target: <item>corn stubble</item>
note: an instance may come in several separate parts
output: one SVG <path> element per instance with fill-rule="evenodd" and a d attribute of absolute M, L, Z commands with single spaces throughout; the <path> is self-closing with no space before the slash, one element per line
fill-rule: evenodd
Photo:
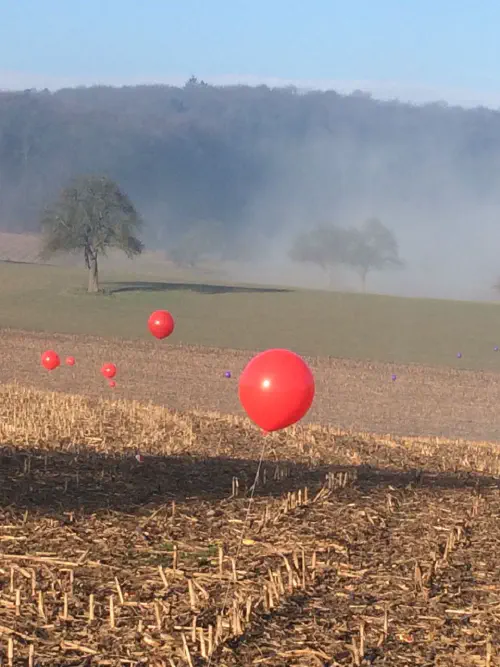
<path fill-rule="evenodd" d="M 499 498 L 500 446 L 491 443 L 357 435 L 317 426 L 297 427 L 267 438 L 263 462 L 256 477 L 263 441 L 257 430 L 244 419 L 204 413 L 176 413 L 157 406 L 124 401 L 110 401 L 3 386 L 0 390 L 0 659 L 1 665 L 218 665 L 235 666 L 406 665 L 500 665 L 500 619 Z"/>

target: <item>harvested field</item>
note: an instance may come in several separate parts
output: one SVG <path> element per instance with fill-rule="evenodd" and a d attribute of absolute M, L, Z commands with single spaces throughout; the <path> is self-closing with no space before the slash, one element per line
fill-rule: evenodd
<path fill-rule="evenodd" d="M 0 391 L 0 653 L 4 665 L 88 665 L 249 666 L 423 665 L 493 666 L 499 664 L 500 626 L 499 495 L 500 445 L 439 439 L 356 436 L 321 426 L 301 426 L 264 438 L 243 418 L 215 414 L 176 412 L 136 402 L 110 401 L 4 386 Z"/>
<path fill-rule="evenodd" d="M 118 367 L 116 395 L 124 398 L 146 401 L 185 411 L 195 408 L 223 413 L 242 415 L 237 395 L 237 376 L 251 357 L 253 352 L 134 341 L 111 340 L 87 336 L 68 336 L 2 331 L 0 335 L 2 354 L 0 365 L 0 379 L 6 383 L 16 382 L 44 389 L 106 397 L 110 397 L 110 390 L 98 371 L 102 364 L 112 360 Z M 500 374 L 495 372 L 480 372 L 439 367 L 377 363 L 315 357 L 308 359 L 314 371 L 317 384 L 317 395 L 308 419 L 312 422 L 360 432 L 388 433 L 402 435 L 430 435 L 481 440 L 500 440 Z M 64 367 L 50 374 L 40 366 L 40 356 L 43 350 L 55 347 L 63 360 L 66 355 L 75 355 L 78 364 L 72 369 Z M 233 379 L 228 380 L 223 377 L 226 370 L 233 372 Z M 392 383 L 391 374 L 397 373 L 397 381 Z"/>
<path fill-rule="evenodd" d="M 0 665 L 54 667 L 153 665 L 173 667 L 244 667 L 251 665 L 294 667 L 353 665 L 493 667 L 500 663 L 499 580 L 500 444 L 500 392 L 499 357 L 481 350 L 474 362 L 490 371 L 309 357 L 317 382 L 316 401 L 304 425 L 264 439 L 244 418 L 237 397 L 237 377 L 254 352 L 89 336 L 9 331 L 0 332 L 0 527 Z M 118 299 L 108 315 L 106 296 L 84 305 L 84 297 L 67 296 L 66 318 L 91 328 L 94 308 L 120 336 L 141 321 Z M 40 353 L 49 347 L 76 358 L 76 365 L 48 373 L 40 366 Z M 111 390 L 98 372 L 104 361 L 118 365 L 117 389 Z M 225 320 L 225 333 L 236 340 L 252 316 Z M 48 304 L 33 294 L 33 303 L 46 319 Z M 197 314 L 212 313 L 212 335 L 219 326 L 209 304 Z M 9 297 L 13 314 L 21 298 L 13 289 Z M 197 335 L 198 321 L 181 320 Z M 22 317 L 31 317 L 23 291 Z"/>

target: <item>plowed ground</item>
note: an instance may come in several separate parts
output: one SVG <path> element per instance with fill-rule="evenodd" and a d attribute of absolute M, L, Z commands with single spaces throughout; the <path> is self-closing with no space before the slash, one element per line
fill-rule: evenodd
<path fill-rule="evenodd" d="M 6 383 L 14 382 L 39 388 L 95 396 L 110 397 L 110 390 L 98 371 L 104 362 L 113 362 L 118 366 L 117 387 L 111 394 L 132 400 L 147 401 L 184 411 L 196 409 L 243 415 L 237 393 L 237 377 L 254 353 L 246 351 L 187 346 L 176 346 L 163 342 L 126 341 L 83 336 L 26 333 L 4 330 L 0 332 L 0 379 Z M 431 435 L 480 440 L 500 440 L 500 373 L 411 365 L 402 365 L 316 357 L 307 359 L 314 371 L 317 387 L 315 402 L 306 421 L 359 432 L 405 435 Z M 72 369 L 63 366 L 51 375 L 40 366 L 40 355 L 46 349 L 56 349 L 63 361 L 67 354 L 76 357 L 76 366 Z M 228 381 L 224 376 L 226 369 L 232 372 L 232 378 Z M 392 382 L 393 372 L 398 378 Z"/>
<path fill-rule="evenodd" d="M 317 426 L 306 426 L 264 438 L 244 419 L 213 414 L 177 413 L 149 405 L 52 394 L 6 386 L 0 391 L 0 634 L 4 664 L 73 665 L 269 665 L 273 667 L 355 665 L 499 665 L 500 625 L 499 445 L 418 438 L 356 436 Z"/>

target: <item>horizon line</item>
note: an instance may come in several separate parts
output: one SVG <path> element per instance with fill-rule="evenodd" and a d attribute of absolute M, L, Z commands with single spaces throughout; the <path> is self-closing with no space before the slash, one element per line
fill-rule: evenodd
<path fill-rule="evenodd" d="M 431 104 L 443 104 L 465 108 L 487 108 L 497 112 L 500 107 L 500 93 L 490 93 L 450 88 L 440 90 L 434 87 L 419 84 L 390 81 L 319 79 L 300 79 L 277 77 L 261 77 L 254 75 L 239 75 L 229 74 L 206 77 L 195 73 L 185 76 L 103 77 L 67 78 L 47 76 L 24 72 L 0 70 L 0 92 L 20 92 L 33 89 L 38 91 L 47 90 L 54 92 L 65 89 L 101 87 L 114 87 L 164 86 L 183 87 L 192 75 L 209 85 L 226 87 L 239 85 L 251 87 L 266 86 L 270 88 L 296 87 L 299 92 L 335 92 L 341 95 L 351 95 L 357 93 L 363 93 L 379 101 L 397 101 L 404 104 L 424 105 Z"/>

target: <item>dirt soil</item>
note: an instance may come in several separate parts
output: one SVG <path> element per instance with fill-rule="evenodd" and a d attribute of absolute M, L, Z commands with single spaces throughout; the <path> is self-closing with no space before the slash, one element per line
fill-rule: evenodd
<path fill-rule="evenodd" d="M 265 437 L 244 419 L 172 412 L 156 407 L 5 387 L 0 387 L 0 589 L 0 663 L 4 666 L 77 667 L 250 667 L 353 667 L 494 667 L 499 664 L 500 628 L 500 522 L 500 445 L 427 439 L 356 437 L 312 425 Z"/>
<path fill-rule="evenodd" d="M 226 414 L 242 414 L 237 395 L 237 377 L 253 354 L 235 350 L 172 346 L 165 342 L 132 342 L 85 337 L 23 333 L 3 330 L 0 335 L 2 354 L 0 365 L 0 379 L 5 383 L 16 381 L 24 385 L 95 396 L 109 396 L 111 392 L 118 397 L 157 403 L 174 409 L 219 411 Z M 314 371 L 317 385 L 315 403 L 306 421 L 324 424 L 356 432 L 404 435 L 429 435 L 480 440 L 500 440 L 500 374 L 438 367 L 404 366 L 312 357 L 309 361 Z M 77 361 L 75 368 L 63 367 L 50 374 L 40 366 L 40 355 L 47 348 L 54 348 L 64 360 L 66 355 L 74 355 Z M 117 387 L 111 391 L 99 373 L 100 366 L 109 360 L 118 366 Z M 223 377 L 226 370 L 232 371 L 232 379 Z M 393 382 L 392 373 L 398 377 Z"/>

